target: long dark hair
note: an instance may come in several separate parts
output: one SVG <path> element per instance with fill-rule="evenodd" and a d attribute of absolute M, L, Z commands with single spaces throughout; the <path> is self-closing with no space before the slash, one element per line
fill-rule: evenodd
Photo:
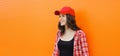
<path fill-rule="evenodd" d="M 67 20 L 66 24 L 67 22 L 67 27 L 70 28 L 75 31 L 80 30 L 80 29 L 76 24 L 75 17 L 69 14 L 66 14 Z M 61 34 L 62 36 L 65 32 L 65 26 L 61 26 L 60 21 L 58 24 L 58 28 L 61 32 Z"/>

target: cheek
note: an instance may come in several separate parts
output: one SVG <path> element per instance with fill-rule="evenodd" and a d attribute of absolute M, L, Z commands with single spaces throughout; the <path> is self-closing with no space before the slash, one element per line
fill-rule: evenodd
<path fill-rule="evenodd" d="M 66 24 L 66 21 L 68 20 L 64 19 L 64 24 Z"/>
<path fill-rule="evenodd" d="M 66 18 L 63 18 L 61 21 L 62 25 L 65 25 L 66 23 Z"/>
<path fill-rule="evenodd" d="M 66 16 L 64 19 L 64 23 L 68 22 L 67 21 Z"/>

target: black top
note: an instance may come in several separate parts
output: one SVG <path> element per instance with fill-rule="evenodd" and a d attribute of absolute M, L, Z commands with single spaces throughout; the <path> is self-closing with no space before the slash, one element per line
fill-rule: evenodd
<path fill-rule="evenodd" d="M 74 42 L 74 37 L 72 40 L 68 41 L 64 41 L 60 39 L 57 45 L 58 45 L 58 48 L 60 52 L 60 55 L 58 56 L 73 56 L 73 52 Z"/>

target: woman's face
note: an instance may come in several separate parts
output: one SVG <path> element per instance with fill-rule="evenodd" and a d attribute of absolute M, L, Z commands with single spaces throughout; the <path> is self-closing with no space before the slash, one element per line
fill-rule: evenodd
<path fill-rule="evenodd" d="M 59 17 L 59 21 L 61 25 L 62 26 L 66 25 L 67 19 L 66 15 L 62 14 L 60 14 Z"/>

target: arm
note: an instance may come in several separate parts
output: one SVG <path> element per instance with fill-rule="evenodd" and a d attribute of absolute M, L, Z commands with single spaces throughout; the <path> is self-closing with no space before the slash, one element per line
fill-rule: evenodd
<path fill-rule="evenodd" d="M 58 56 L 58 52 L 57 43 L 60 31 L 58 31 L 57 34 L 55 41 L 54 48 L 52 56 Z"/>
<path fill-rule="evenodd" d="M 81 49 L 82 53 L 83 56 L 89 56 L 88 48 L 88 44 L 86 40 L 86 36 L 84 32 L 82 30 L 80 33 L 80 41 L 79 41 L 81 45 Z"/>

